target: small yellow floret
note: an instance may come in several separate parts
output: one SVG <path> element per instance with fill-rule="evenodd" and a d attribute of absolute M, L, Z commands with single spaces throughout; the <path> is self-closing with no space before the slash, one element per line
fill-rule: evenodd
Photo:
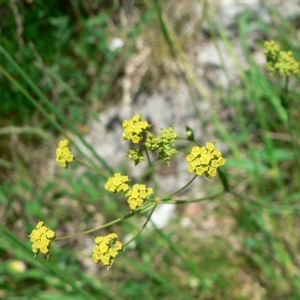
<path fill-rule="evenodd" d="M 146 160 L 143 154 L 143 151 L 142 150 L 138 150 L 131 148 L 129 151 L 129 155 L 128 153 L 127 157 L 134 161 L 134 162 L 136 166 L 139 162 L 144 161 Z"/>
<path fill-rule="evenodd" d="M 123 246 L 121 242 L 117 241 L 118 236 L 114 233 L 112 233 L 106 236 L 100 236 L 96 237 L 95 241 L 96 245 L 93 250 L 93 254 L 92 257 L 93 261 L 97 264 L 101 261 L 103 264 L 109 267 L 111 266 L 113 262 L 115 257 L 117 256 L 119 252 L 123 250 Z"/>
<path fill-rule="evenodd" d="M 281 50 L 278 44 L 273 40 L 269 41 L 266 41 L 264 42 L 265 50 L 264 52 L 266 56 L 275 57 L 276 57 L 280 50 Z"/>
<path fill-rule="evenodd" d="M 265 53 L 267 61 L 266 65 L 265 63 L 265 68 L 269 71 L 273 73 L 276 72 L 283 76 L 287 76 L 291 74 L 300 75 L 300 65 L 295 59 L 293 55 L 292 51 L 282 51 L 276 42 L 272 40 L 273 41 L 267 41 L 264 43 L 265 49 L 264 53 Z"/>
<path fill-rule="evenodd" d="M 59 142 L 59 145 L 57 149 L 56 150 L 56 160 L 59 166 L 66 168 L 67 168 L 69 163 L 73 161 L 74 161 L 74 157 L 71 152 L 70 149 L 70 142 L 67 140 L 63 140 Z"/>
<path fill-rule="evenodd" d="M 200 176 L 204 173 L 209 178 L 216 176 L 217 168 L 224 165 L 226 161 L 222 156 L 221 151 L 215 149 L 215 143 L 206 143 L 206 147 L 202 147 L 196 146 L 192 148 L 191 153 L 187 155 L 186 160 L 189 164 L 188 165 L 188 171 L 196 174 Z"/>
<path fill-rule="evenodd" d="M 50 241 L 56 238 L 55 233 L 55 232 L 51 230 L 43 224 L 45 223 L 41 221 L 40 221 L 33 230 L 30 235 L 30 239 L 33 244 L 32 246 L 32 250 L 36 255 L 40 252 L 45 253 L 43 254 L 48 254 L 50 250 Z"/>
<path fill-rule="evenodd" d="M 156 135 L 150 132 L 147 132 L 147 137 L 144 145 L 148 148 L 153 152 L 159 150 L 159 155 L 158 159 L 165 160 L 168 164 L 173 155 L 177 153 L 177 149 L 173 148 L 175 141 L 178 137 L 179 136 L 172 126 L 171 126 L 167 129 L 162 129 L 160 134 Z"/>
<path fill-rule="evenodd" d="M 115 173 L 114 177 L 109 178 L 106 184 L 105 185 L 105 189 L 113 193 L 124 191 L 125 192 L 129 190 L 129 188 L 128 184 L 129 180 L 128 176 L 123 176 L 119 173 Z"/>
<path fill-rule="evenodd" d="M 130 140 L 134 143 L 139 143 L 143 136 L 143 132 L 147 131 L 150 127 L 147 121 L 142 121 L 141 115 L 136 115 L 130 120 L 124 120 L 123 123 L 124 132 L 123 133 L 123 139 L 126 140 Z"/>
<path fill-rule="evenodd" d="M 143 205 L 145 201 L 146 197 L 151 195 L 154 193 L 152 188 L 146 188 L 146 185 L 142 184 L 136 184 L 126 193 L 127 201 L 131 209 L 134 210 L 139 207 Z"/>

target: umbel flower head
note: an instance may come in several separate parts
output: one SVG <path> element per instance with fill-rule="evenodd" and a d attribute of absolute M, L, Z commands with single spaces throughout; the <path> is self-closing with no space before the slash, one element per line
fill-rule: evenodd
<path fill-rule="evenodd" d="M 93 261 L 97 264 L 101 261 L 103 264 L 109 267 L 111 266 L 115 258 L 118 254 L 119 252 L 123 250 L 123 247 L 121 242 L 117 241 L 118 236 L 114 233 L 112 233 L 106 236 L 99 236 L 95 238 L 95 241 L 96 245 L 93 250 L 93 254 L 92 257 Z"/>
<path fill-rule="evenodd" d="M 55 232 L 46 227 L 42 221 L 39 221 L 35 229 L 31 232 L 30 236 L 30 240 L 33 244 L 32 246 L 32 250 L 35 254 L 35 255 L 41 252 L 44 254 L 48 254 L 50 250 L 50 241 L 56 238 L 55 233 Z"/>
<path fill-rule="evenodd" d="M 268 59 L 276 60 L 277 56 L 281 49 L 280 48 L 278 44 L 273 40 L 269 41 L 266 41 L 264 42 L 265 50 L 264 52 Z"/>
<path fill-rule="evenodd" d="M 74 160 L 74 157 L 71 152 L 70 149 L 69 144 L 71 143 L 67 140 L 61 140 L 59 143 L 58 147 L 56 150 L 56 160 L 59 166 L 66 168 L 68 167 L 68 164 Z"/>
<path fill-rule="evenodd" d="M 123 135 L 124 140 L 130 140 L 134 143 L 139 143 L 140 141 L 143 137 L 143 132 L 144 132 L 150 128 L 150 126 L 147 121 L 142 121 L 141 115 L 135 115 L 132 119 L 123 121 L 123 126 L 124 130 Z"/>
<path fill-rule="evenodd" d="M 266 56 L 267 62 L 265 65 L 266 69 L 273 73 L 277 72 L 281 75 L 286 76 L 292 74 L 299 75 L 300 73 L 300 65 L 295 59 L 293 55 L 292 51 L 281 51 L 281 50 L 277 43 L 273 40 L 269 41 L 265 41 L 264 46 L 265 46 L 265 50 L 264 52 Z"/>
<path fill-rule="evenodd" d="M 187 156 L 186 161 L 189 162 L 188 169 L 189 172 L 195 173 L 200 176 L 204 173 L 209 178 L 216 176 L 217 168 L 224 165 L 226 161 L 222 156 L 221 151 L 215 149 L 214 143 L 206 143 L 206 147 L 202 147 L 196 146 L 192 148 L 191 153 Z"/>
<path fill-rule="evenodd" d="M 137 150 L 132 148 L 129 150 L 129 154 L 126 156 L 130 159 L 134 161 L 134 162 L 136 166 L 139 162 L 144 161 L 146 160 L 143 154 L 143 151 L 141 150 Z"/>
<path fill-rule="evenodd" d="M 161 130 L 161 134 L 157 135 L 152 134 L 154 133 L 148 132 L 147 135 L 147 140 L 146 138 L 145 146 L 151 150 L 152 152 L 157 150 L 161 151 L 159 152 L 159 156 L 158 158 L 166 161 L 169 162 L 172 156 L 177 153 L 176 149 L 173 148 L 173 147 L 175 140 L 179 135 L 175 132 L 174 128 L 171 126 L 167 129 L 163 129 Z"/>
<path fill-rule="evenodd" d="M 136 184 L 126 193 L 127 201 L 131 209 L 134 210 L 139 207 L 143 205 L 145 201 L 146 197 L 151 195 L 154 193 L 152 188 L 146 188 L 146 185 L 142 184 Z"/>
<path fill-rule="evenodd" d="M 123 191 L 125 192 L 129 190 L 129 188 L 128 184 L 129 180 L 128 176 L 123 176 L 119 173 L 114 174 L 114 177 L 109 178 L 106 184 L 105 185 L 105 189 L 112 193 L 120 192 Z"/>

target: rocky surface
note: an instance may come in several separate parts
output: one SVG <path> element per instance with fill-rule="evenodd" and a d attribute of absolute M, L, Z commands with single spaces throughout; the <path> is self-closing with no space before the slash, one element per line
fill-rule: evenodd
<path fill-rule="evenodd" d="M 267 24 L 271 21 L 264 3 L 276 5 L 281 9 L 284 16 L 293 20 L 299 19 L 300 11 L 300 1 L 263 1 L 253 0 L 243 1 L 221 0 L 214 1 L 215 5 L 216 16 L 224 30 L 225 35 L 235 53 L 233 54 L 219 35 L 214 42 L 211 35 L 211 27 L 204 21 L 200 29 L 193 29 L 197 34 L 196 43 L 190 43 L 186 51 L 200 88 L 205 91 L 206 100 L 200 95 L 196 95 L 196 104 L 201 114 L 200 119 L 188 88 L 178 72 L 178 78 L 169 85 L 166 81 L 150 93 L 139 91 L 134 77 L 136 73 L 143 74 L 147 73 L 147 63 L 151 57 L 152 49 L 140 47 L 140 51 L 133 56 L 127 63 L 123 80 L 124 95 L 123 99 L 118 106 L 111 107 L 99 115 L 99 121 L 92 123 L 86 138 L 95 148 L 97 152 L 115 168 L 126 161 L 127 167 L 133 177 L 138 178 L 145 168 L 141 166 L 134 168 L 133 163 L 125 158 L 130 145 L 122 139 L 122 120 L 131 118 L 134 114 L 142 114 L 143 118 L 152 124 L 157 132 L 162 128 L 172 125 L 181 136 L 185 136 L 185 125 L 189 126 L 195 130 L 197 139 L 202 143 L 215 140 L 219 137 L 214 130 L 208 126 L 211 117 L 209 111 L 208 103 L 218 107 L 211 92 L 214 87 L 218 86 L 225 89 L 233 81 L 239 82 L 239 73 L 236 58 L 247 68 L 238 34 L 238 20 L 247 11 L 249 16 L 248 23 L 261 21 Z M 157 178 L 161 185 L 162 194 L 177 189 L 192 177 L 187 171 L 187 164 L 182 154 L 169 168 L 166 164 L 164 170 L 158 171 Z M 251 45 L 253 58 L 261 66 L 264 62 L 263 47 L 258 45 L 255 40 L 267 38 L 260 35 L 259 31 L 252 30 L 248 41 Z M 174 210 L 174 208 L 162 209 L 153 218 L 159 226 L 163 227 Z M 207 179 L 199 179 L 189 192 L 199 197 L 202 193 L 203 184 L 207 183 Z M 226 150 L 226 146 L 220 143 L 221 150 Z"/>

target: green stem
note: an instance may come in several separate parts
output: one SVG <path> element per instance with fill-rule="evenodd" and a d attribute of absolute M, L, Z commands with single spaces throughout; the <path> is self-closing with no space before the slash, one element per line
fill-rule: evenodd
<path fill-rule="evenodd" d="M 199 144 L 195 139 L 191 140 L 190 140 L 185 137 L 178 137 L 177 136 L 176 141 L 178 140 L 179 141 L 184 141 L 192 143 L 194 143 L 199 146 Z"/>
<path fill-rule="evenodd" d="M 147 159 L 150 169 L 150 175 L 153 183 L 154 191 L 154 195 L 157 196 L 158 189 L 158 185 L 155 179 L 154 173 L 153 170 L 153 165 L 152 165 L 148 151 L 146 147 L 144 147 L 144 148 L 146 155 Z"/>
<path fill-rule="evenodd" d="M 285 100 L 287 103 L 288 105 L 288 102 L 287 102 L 289 90 L 288 91 L 289 78 L 287 75 L 285 78 L 285 86 L 284 90 L 285 96 Z"/>
<path fill-rule="evenodd" d="M 278 209 L 279 211 L 286 210 L 299 210 L 300 208 L 300 206 L 282 205 L 274 205 L 261 202 L 256 199 L 254 199 L 239 193 L 231 189 L 227 192 L 233 195 L 242 199 L 244 199 L 258 205 L 271 209 Z"/>
<path fill-rule="evenodd" d="M 111 177 L 105 173 L 101 170 L 97 168 L 90 165 L 79 158 L 77 157 L 75 157 L 75 160 L 86 166 L 96 172 L 106 177 Z"/>
<path fill-rule="evenodd" d="M 184 204 L 196 202 L 199 202 L 216 198 L 217 197 L 224 195 L 226 192 L 224 191 L 223 191 L 210 195 L 205 196 L 201 198 L 186 200 L 173 200 L 164 201 L 163 204 Z"/>
<path fill-rule="evenodd" d="M 195 179 L 198 175 L 195 175 L 189 182 L 179 189 L 161 198 L 162 202 L 163 200 L 167 200 L 172 196 L 180 192 L 190 185 Z"/>
<path fill-rule="evenodd" d="M 96 231 L 110 226 L 114 224 L 118 223 L 135 215 L 139 213 L 143 213 L 147 211 L 153 207 L 153 206 L 157 206 L 155 205 L 151 204 L 141 209 L 133 211 L 126 215 L 122 217 L 116 219 L 112 221 L 98 227 L 88 230 L 78 233 L 66 236 L 59 237 L 55 238 L 56 241 L 68 239 L 74 237 L 83 235 L 91 233 Z"/>
<path fill-rule="evenodd" d="M 170 51 L 173 57 L 176 58 L 177 55 L 175 50 L 173 46 L 173 44 L 171 38 L 169 34 L 169 32 L 166 26 L 166 24 L 163 18 L 163 16 L 161 8 L 157 0 L 153 0 L 155 8 L 156 9 L 159 21 L 164 37 L 168 45 Z"/>
<path fill-rule="evenodd" d="M 237 192 L 231 189 L 230 188 L 229 193 L 235 196 L 246 200 L 251 202 L 262 206 L 266 206 L 266 204 L 261 202 L 257 200 L 244 195 Z"/>
<path fill-rule="evenodd" d="M 217 171 L 222 184 L 224 189 L 224 191 L 229 191 L 229 185 L 226 172 L 223 169 L 217 168 Z"/>
<path fill-rule="evenodd" d="M 149 215 L 148 216 L 146 221 L 142 227 L 134 237 L 127 242 L 127 243 L 123 245 L 124 248 L 128 245 L 135 239 L 140 235 L 145 228 L 148 223 L 149 222 L 154 211 L 157 206 L 157 205 L 158 204 L 154 205 Z"/>

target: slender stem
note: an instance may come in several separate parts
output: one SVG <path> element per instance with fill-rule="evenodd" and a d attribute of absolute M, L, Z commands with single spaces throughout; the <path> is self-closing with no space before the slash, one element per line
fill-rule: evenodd
<path fill-rule="evenodd" d="M 150 169 L 150 175 L 153 183 L 154 189 L 154 195 L 157 196 L 158 186 L 154 176 L 153 167 L 148 151 L 146 147 L 144 147 L 144 148 L 146 155 L 147 159 Z"/>
<path fill-rule="evenodd" d="M 230 188 L 229 193 L 237 197 L 247 200 L 256 204 L 264 206 L 265 204 L 257 200 L 241 194 L 231 189 Z"/>
<path fill-rule="evenodd" d="M 177 137 L 176 140 L 177 142 L 177 140 L 184 141 L 191 143 L 193 143 L 199 146 L 201 144 L 198 142 L 194 139 L 195 140 L 190 140 L 185 137 Z"/>
<path fill-rule="evenodd" d="M 163 202 L 163 204 L 185 204 L 190 203 L 199 202 L 216 198 L 217 197 L 224 195 L 226 192 L 224 191 L 223 191 L 210 195 L 205 196 L 201 198 L 186 200 L 168 200 Z"/>
<path fill-rule="evenodd" d="M 224 189 L 224 191 L 229 191 L 229 186 L 226 172 L 224 171 L 223 170 L 223 169 L 218 168 L 217 171 L 222 184 Z"/>
<path fill-rule="evenodd" d="M 105 173 L 101 170 L 97 168 L 90 165 L 79 158 L 77 157 L 75 157 L 75 160 L 86 166 L 91 169 L 100 174 L 106 177 L 111 177 Z"/>
<path fill-rule="evenodd" d="M 230 189 L 228 192 L 233 195 L 242 199 L 244 199 L 258 205 L 270 208 L 270 209 L 273 208 L 281 210 L 288 209 L 286 210 L 293 209 L 300 209 L 300 206 L 282 205 L 274 205 L 261 202 L 256 199 L 251 198 L 247 196 L 241 194 L 235 191 Z"/>
<path fill-rule="evenodd" d="M 288 89 L 289 80 L 289 76 L 286 76 L 285 79 L 285 87 L 284 91 L 285 95 L 285 99 L 287 102 L 289 90 Z"/>
<path fill-rule="evenodd" d="M 166 25 L 165 20 L 164 22 L 162 11 L 160 6 L 157 0 L 153 0 L 155 9 L 156 9 L 159 21 L 162 31 L 163 34 L 168 45 L 170 51 L 173 57 L 176 58 L 177 56 L 175 49 L 174 49 L 172 41 L 167 28 Z"/>
<path fill-rule="evenodd" d="M 133 211 L 126 215 L 122 217 L 116 219 L 112 221 L 98 227 L 88 230 L 78 233 L 66 236 L 59 237 L 55 238 L 56 241 L 61 240 L 63 240 L 74 237 L 91 233 L 96 231 L 110 226 L 114 224 L 118 223 L 135 215 L 139 213 L 143 213 L 147 211 L 153 207 L 154 206 L 156 206 L 156 204 L 151 204 L 141 209 Z"/>
<path fill-rule="evenodd" d="M 189 182 L 179 189 L 161 198 L 162 202 L 163 200 L 167 200 L 172 196 L 180 192 L 190 185 L 195 179 L 198 175 L 195 175 Z"/>
<path fill-rule="evenodd" d="M 128 245 L 135 239 L 140 235 L 145 228 L 148 223 L 149 222 L 154 211 L 157 206 L 157 205 L 158 204 L 154 205 L 150 213 L 147 218 L 146 222 L 144 223 L 142 227 L 134 237 L 127 242 L 127 243 L 123 245 L 124 248 Z"/>

